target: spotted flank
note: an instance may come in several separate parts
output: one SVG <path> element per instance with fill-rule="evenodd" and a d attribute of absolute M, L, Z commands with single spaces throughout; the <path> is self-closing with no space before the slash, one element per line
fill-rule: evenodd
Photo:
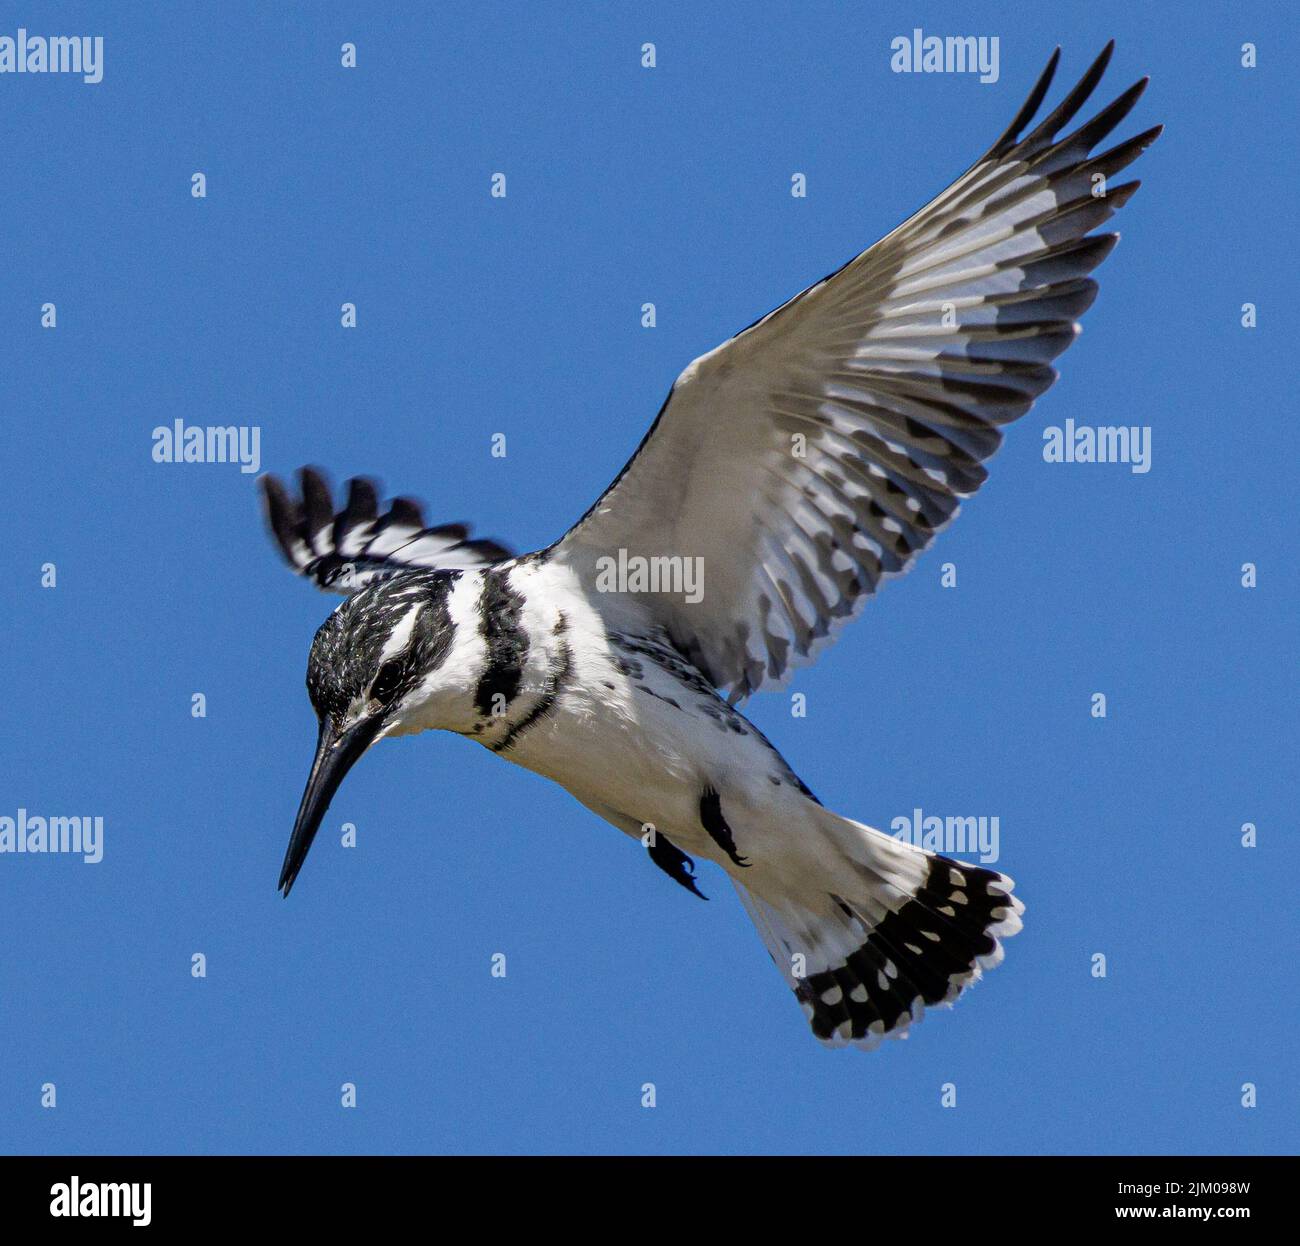
<path fill-rule="evenodd" d="M 426 527 L 419 503 L 407 498 L 395 498 L 381 516 L 375 484 L 360 476 L 349 481 L 347 503 L 335 514 L 330 488 L 320 471 L 306 466 L 299 471 L 301 498 L 293 496 L 275 475 L 261 477 L 264 506 L 269 527 L 290 566 L 325 590 L 350 594 L 374 580 L 410 569 L 474 568 L 510 558 L 511 552 L 495 540 L 470 538 L 467 525 L 456 523 Z"/>

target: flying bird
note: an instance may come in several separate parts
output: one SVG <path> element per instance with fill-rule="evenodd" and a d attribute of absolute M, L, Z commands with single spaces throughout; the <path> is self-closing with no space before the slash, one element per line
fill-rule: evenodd
<path fill-rule="evenodd" d="M 1112 53 L 1110 43 L 1058 106 L 1030 129 L 1058 66 L 1059 47 L 1008 129 L 969 170 L 885 238 L 683 370 L 634 456 L 579 521 L 548 548 L 519 556 L 455 523 L 428 527 L 418 503 L 399 497 L 381 511 L 375 484 L 356 477 L 338 513 L 322 473 L 302 468 L 298 494 L 270 475 L 261 480 L 268 525 L 293 570 L 346 597 L 314 635 L 305 682 L 320 725 L 315 756 L 278 881 L 288 896 L 332 798 L 348 770 L 376 740 L 435 728 L 457 733 L 559 784 L 596 814 L 644 845 L 653 864 L 697 895 L 696 857 L 726 871 L 820 1041 L 869 1047 L 906 1032 L 928 1006 L 947 1005 L 1003 957 L 1002 940 L 1020 930 L 1023 908 L 1007 876 L 919 849 L 826 808 L 736 705 L 752 693 L 779 686 L 795 666 L 812 661 L 889 577 L 903 573 L 982 483 L 1005 426 L 1023 415 L 1058 376 L 1051 362 L 1072 343 L 1098 288 L 1089 275 L 1113 249 L 1118 235 L 1095 231 L 1129 200 L 1139 183 L 1109 184 L 1159 136 L 1159 126 L 1093 156 L 1145 90 L 1144 78 L 1071 132 L 1063 133 L 1099 83 Z M 696 567 L 699 583 L 671 573 Z"/>

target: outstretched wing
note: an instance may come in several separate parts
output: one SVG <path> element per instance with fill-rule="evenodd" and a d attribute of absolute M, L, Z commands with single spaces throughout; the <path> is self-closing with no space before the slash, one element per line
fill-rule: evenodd
<path fill-rule="evenodd" d="M 492 539 L 471 539 L 466 525 L 457 523 L 426 527 L 419 503 L 400 496 L 380 516 L 376 486 L 369 479 L 357 477 L 349 481 L 346 506 L 336 513 L 329 486 L 320 471 L 306 466 L 299 471 L 301 498 L 293 496 L 276 476 L 266 475 L 260 478 L 268 526 L 293 570 L 314 580 L 320 588 L 350 595 L 374 579 L 412 568 L 465 568 L 490 564 L 511 558 L 513 553 Z"/>
<path fill-rule="evenodd" d="M 640 449 L 603 496 L 549 553 L 588 580 L 616 556 L 701 559 L 702 591 L 633 594 L 632 608 L 659 624 L 715 685 L 738 699 L 811 657 L 890 575 L 902 573 L 987 476 L 983 463 L 1001 444 L 1001 426 L 1023 415 L 1058 376 L 1050 362 L 1070 344 L 1098 289 L 1088 274 L 1107 256 L 1119 236 L 1091 233 L 1129 199 L 1139 183 L 1108 184 L 1160 134 L 1159 126 L 1095 156 L 1089 154 L 1126 116 L 1147 85 L 1144 78 L 1070 134 L 1057 138 L 1092 93 L 1111 57 L 1112 43 L 1050 116 L 1021 137 L 1043 100 L 1058 62 L 1059 48 L 1008 130 L 968 172 L 889 236 L 683 371 Z"/>

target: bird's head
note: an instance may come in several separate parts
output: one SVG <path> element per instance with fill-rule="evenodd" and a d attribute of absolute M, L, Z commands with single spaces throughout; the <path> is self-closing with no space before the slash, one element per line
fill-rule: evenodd
<path fill-rule="evenodd" d="M 316 753 L 277 885 L 287 897 L 334 795 L 351 766 L 377 739 L 439 725 L 428 720 L 428 711 L 445 679 L 443 672 L 456 630 L 448 612 L 447 599 L 460 572 L 416 570 L 373 582 L 345 600 L 320 627 L 310 649 L 306 685 L 320 725 Z"/>

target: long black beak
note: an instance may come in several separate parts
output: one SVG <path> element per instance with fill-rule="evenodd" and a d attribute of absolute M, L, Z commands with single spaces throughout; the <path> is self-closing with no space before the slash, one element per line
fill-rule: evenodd
<path fill-rule="evenodd" d="M 282 866 L 278 887 L 287 898 L 331 801 L 347 772 L 373 741 L 382 725 L 382 715 L 377 715 L 360 721 L 341 733 L 336 733 L 328 722 L 322 722 L 314 761 Z"/>

